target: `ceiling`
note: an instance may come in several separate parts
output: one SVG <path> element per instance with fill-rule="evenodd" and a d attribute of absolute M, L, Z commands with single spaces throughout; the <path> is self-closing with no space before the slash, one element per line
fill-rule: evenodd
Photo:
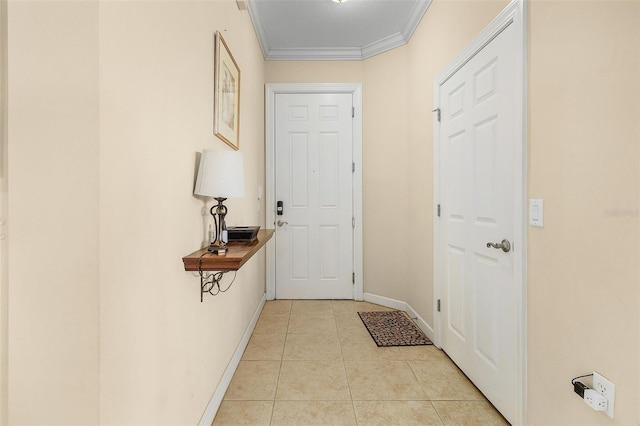
<path fill-rule="evenodd" d="M 247 6 L 265 58 L 269 60 L 362 60 L 407 43 L 432 0 L 350 0 L 339 3 L 329 0 L 247 0 Z"/>

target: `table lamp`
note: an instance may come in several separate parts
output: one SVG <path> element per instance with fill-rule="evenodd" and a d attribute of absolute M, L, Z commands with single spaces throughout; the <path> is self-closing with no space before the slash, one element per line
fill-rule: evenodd
<path fill-rule="evenodd" d="M 223 229 L 226 229 L 225 218 L 228 209 L 223 203 L 227 198 L 242 197 L 244 193 L 244 178 L 242 154 L 238 151 L 214 150 L 203 150 L 200 161 L 194 194 L 213 198 L 217 201 L 217 205 L 213 205 L 210 210 L 215 226 L 215 235 L 208 250 L 217 254 L 226 254 L 227 245 L 223 238 Z"/>

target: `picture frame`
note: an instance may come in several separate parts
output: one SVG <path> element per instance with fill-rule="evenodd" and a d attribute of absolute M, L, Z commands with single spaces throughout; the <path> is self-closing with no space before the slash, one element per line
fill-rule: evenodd
<path fill-rule="evenodd" d="M 220 32 L 216 30 L 215 35 L 214 66 L 214 135 L 218 137 L 235 150 L 239 150 L 240 102 L 240 69 Z"/>

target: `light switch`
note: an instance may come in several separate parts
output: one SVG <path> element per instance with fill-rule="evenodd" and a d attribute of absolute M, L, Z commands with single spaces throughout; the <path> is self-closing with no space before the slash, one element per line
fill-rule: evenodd
<path fill-rule="evenodd" d="M 530 199 L 529 222 L 531 226 L 543 227 L 543 199 Z"/>

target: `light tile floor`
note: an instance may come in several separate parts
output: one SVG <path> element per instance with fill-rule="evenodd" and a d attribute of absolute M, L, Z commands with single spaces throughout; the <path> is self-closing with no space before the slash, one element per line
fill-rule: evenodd
<path fill-rule="evenodd" d="M 279 300 L 266 303 L 241 361 L 226 393 L 213 425 L 360 425 L 509 425 L 494 408 L 443 352 L 432 346 L 377 348 L 356 312 L 360 311 L 389 309 L 365 302 L 314 300 Z"/>

